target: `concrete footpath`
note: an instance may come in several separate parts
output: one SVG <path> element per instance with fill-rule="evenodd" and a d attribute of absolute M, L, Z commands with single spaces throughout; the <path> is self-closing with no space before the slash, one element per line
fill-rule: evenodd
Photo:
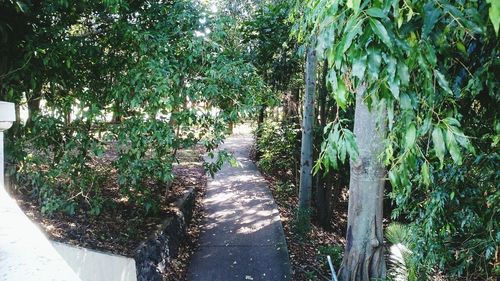
<path fill-rule="evenodd" d="M 233 153 L 239 163 L 239 167 L 224 166 L 207 184 L 207 191 L 203 203 L 206 216 L 202 223 L 198 249 L 192 259 L 188 272 L 188 281 L 224 281 L 243 280 L 282 281 L 291 280 L 291 273 L 289 258 L 286 243 L 278 210 L 266 182 L 249 157 L 250 150 L 254 139 L 249 132 L 239 135 L 233 135 L 220 147 Z"/>

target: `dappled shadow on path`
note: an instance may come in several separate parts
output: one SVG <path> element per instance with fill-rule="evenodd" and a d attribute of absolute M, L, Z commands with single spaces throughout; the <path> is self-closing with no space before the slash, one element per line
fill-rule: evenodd
<path fill-rule="evenodd" d="M 290 280 L 290 269 L 287 249 L 279 214 L 266 182 L 255 166 L 249 159 L 249 154 L 253 139 L 248 135 L 238 135 L 228 139 L 222 148 L 231 152 L 238 161 L 238 167 L 232 167 L 227 165 L 208 182 L 206 196 L 203 202 L 206 215 L 201 227 L 200 246 L 192 261 L 187 280 Z"/>

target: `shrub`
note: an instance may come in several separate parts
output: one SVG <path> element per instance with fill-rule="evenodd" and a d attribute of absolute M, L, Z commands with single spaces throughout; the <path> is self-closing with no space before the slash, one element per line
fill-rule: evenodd
<path fill-rule="evenodd" d="M 311 214 L 311 209 L 306 209 L 296 208 L 294 218 L 292 223 L 293 231 L 300 237 L 304 238 L 311 230 L 311 220 L 310 222 Z"/>
<path fill-rule="evenodd" d="M 298 133 L 297 129 L 291 124 L 268 121 L 262 125 L 258 134 L 260 136 L 257 141 L 257 148 L 262 155 L 258 163 L 259 166 L 265 171 L 272 174 L 283 176 L 285 176 L 280 178 L 289 178 L 293 179 L 293 174 L 297 169 L 298 165 L 297 161 L 298 149 L 301 149 L 296 145 Z"/>
<path fill-rule="evenodd" d="M 278 181 L 276 185 L 276 189 L 277 195 L 280 199 L 285 199 L 290 197 L 296 194 L 296 187 L 291 183 L 287 181 Z"/>
<path fill-rule="evenodd" d="M 330 256 L 332 260 L 333 265 L 336 267 L 336 271 L 340 266 L 342 262 L 343 254 L 344 249 L 342 245 L 330 245 L 328 246 L 321 246 L 319 249 L 319 258 L 324 259 L 326 259 L 326 256 Z"/>

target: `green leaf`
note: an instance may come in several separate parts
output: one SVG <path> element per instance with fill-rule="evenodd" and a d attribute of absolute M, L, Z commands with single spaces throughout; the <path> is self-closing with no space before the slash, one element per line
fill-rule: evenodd
<path fill-rule="evenodd" d="M 362 0 L 347 0 L 346 4 L 348 8 L 351 8 L 354 12 L 354 14 L 356 14 L 358 13 L 361 1 Z"/>
<path fill-rule="evenodd" d="M 233 167 L 238 167 L 239 165 L 237 159 L 233 157 L 230 157 L 229 160 L 230 166 Z"/>
<path fill-rule="evenodd" d="M 454 95 L 453 94 L 449 86 L 448 82 L 442 73 L 441 74 L 438 70 L 434 70 L 434 74 L 437 79 L 438 83 L 443 90 L 445 90 L 446 93 L 450 95 Z"/>
<path fill-rule="evenodd" d="M 389 56 L 386 60 L 387 65 L 386 69 L 388 74 L 388 78 L 387 78 L 389 89 L 391 93 L 397 101 L 399 98 L 400 87 L 399 89 L 400 81 L 395 77 L 396 75 L 397 61 L 393 56 Z"/>
<path fill-rule="evenodd" d="M 346 129 L 343 129 L 344 135 L 347 142 L 347 152 L 348 152 L 351 159 L 351 160 L 356 161 L 359 156 L 359 153 L 355 138 L 353 133 L 350 131 Z"/>
<path fill-rule="evenodd" d="M 352 75 L 356 77 L 361 80 L 363 79 L 367 63 L 367 55 L 362 55 L 362 56 L 355 58 L 353 62 L 352 69 Z"/>
<path fill-rule="evenodd" d="M 422 164 L 421 171 L 421 175 L 423 183 L 427 186 L 429 186 L 431 182 L 430 179 L 429 167 L 426 161 Z"/>
<path fill-rule="evenodd" d="M 391 100 L 388 105 L 387 107 L 388 121 L 389 130 L 392 130 L 394 122 L 394 102 L 395 101 Z"/>
<path fill-rule="evenodd" d="M 388 74 L 388 79 L 392 81 L 395 78 L 397 61 L 395 57 L 391 56 L 390 56 L 386 58 L 386 62 L 387 66 L 386 65 L 386 70 Z"/>
<path fill-rule="evenodd" d="M 431 118 L 428 117 L 424 119 L 423 122 L 418 131 L 418 135 L 422 136 L 422 135 L 426 134 L 429 130 L 431 126 Z"/>
<path fill-rule="evenodd" d="M 400 105 L 401 109 L 408 110 L 413 108 L 410 97 L 405 93 L 403 93 L 400 97 Z"/>
<path fill-rule="evenodd" d="M 337 83 L 338 85 L 337 89 L 334 94 L 335 99 L 337 103 L 341 108 L 345 109 L 347 105 L 347 99 L 348 95 L 347 90 L 344 83 L 342 79 L 338 79 Z"/>
<path fill-rule="evenodd" d="M 405 186 L 410 186 L 411 184 L 409 176 L 409 170 L 407 169 L 401 169 L 399 172 L 400 180 L 402 185 Z"/>
<path fill-rule="evenodd" d="M 344 140 L 343 144 L 340 145 L 339 150 L 340 150 L 339 153 L 339 158 L 342 163 L 345 163 L 347 151 L 347 146 Z"/>
<path fill-rule="evenodd" d="M 410 8 L 412 7 L 408 7 L 409 9 L 408 13 L 407 14 L 407 22 L 409 22 L 412 18 L 414 14 L 414 11 Z"/>
<path fill-rule="evenodd" d="M 334 59 L 335 68 L 340 69 L 342 61 L 342 57 L 344 53 L 343 51 L 346 43 L 346 37 L 344 37 L 339 43 L 336 48 Z"/>
<path fill-rule="evenodd" d="M 369 49 L 368 50 L 368 78 L 373 81 L 378 79 L 379 75 L 379 70 L 381 63 L 382 58 L 380 50 L 372 48 L 371 48 Z"/>
<path fill-rule="evenodd" d="M 500 1 L 496 0 L 487 0 L 486 2 L 491 4 L 490 8 L 489 9 L 489 17 L 492 23 L 497 36 L 498 36 L 500 24 Z"/>
<path fill-rule="evenodd" d="M 335 91 L 338 89 L 337 76 L 335 71 L 332 67 L 328 72 L 327 77 L 328 84 L 330 85 L 332 90 Z"/>
<path fill-rule="evenodd" d="M 316 175 L 321 168 L 322 164 L 325 160 L 324 157 L 319 159 L 318 158 L 318 162 L 317 160 L 314 165 L 312 171 L 313 175 Z"/>
<path fill-rule="evenodd" d="M 445 153 L 446 153 L 446 149 L 442 129 L 436 126 L 433 131 L 432 134 L 432 138 L 434 146 L 434 150 L 436 155 L 440 161 L 441 163 L 441 167 L 443 166 Z"/>
<path fill-rule="evenodd" d="M 467 53 L 466 49 L 463 43 L 459 42 L 457 42 L 456 45 L 458 50 L 464 54 L 468 54 Z"/>
<path fill-rule="evenodd" d="M 437 58 L 435 52 L 434 47 L 427 43 L 424 44 L 424 54 L 427 60 L 433 67 L 436 66 L 437 62 Z"/>
<path fill-rule="evenodd" d="M 399 29 L 402 25 L 404 21 L 404 18 L 402 12 L 397 18 L 397 26 Z"/>
<path fill-rule="evenodd" d="M 456 118 L 450 117 L 446 117 L 448 118 L 443 119 L 443 122 L 450 126 L 459 127 L 460 127 L 460 123 Z"/>
<path fill-rule="evenodd" d="M 475 154 L 475 150 L 470 141 L 468 137 L 464 135 L 464 134 L 459 128 L 455 127 L 451 127 L 451 129 L 453 132 L 456 140 L 460 146 L 467 149 L 470 153 Z"/>
<path fill-rule="evenodd" d="M 409 70 L 407 65 L 401 62 L 398 62 L 397 67 L 397 74 L 402 85 L 408 85 L 410 79 Z"/>
<path fill-rule="evenodd" d="M 327 55 L 328 66 L 329 68 L 334 64 L 335 60 L 335 53 L 336 55 L 335 48 L 333 47 L 331 47 L 326 50 Z"/>
<path fill-rule="evenodd" d="M 389 179 L 391 183 L 391 184 L 393 187 L 397 187 L 399 182 L 395 172 L 392 170 L 391 169 L 388 173 Z"/>
<path fill-rule="evenodd" d="M 363 20 L 356 22 L 354 26 L 348 30 L 346 30 L 347 34 L 345 36 L 346 41 L 344 45 L 343 44 L 342 54 L 346 52 L 348 50 L 352 43 L 352 41 L 355 37 L 357 34 L 361 32 L 361 28 L 363 24 Z"/>
<path fill-rule="evenodd" d="M 397 100 L 399 99 L 400 90 L 399 85 L 399 81 L 400 80 L 397 79 L 389 81 L 389 89 L 394 98 Z"/>
<path fill-rule="evenodd" d="M 370 19 L 369 22 L 371 28 L 375 34 L 379 37 L 382 42 L 390 48 L 392 48 L 392 43 L 388 33 L 386 29 L 378 20 L 374 19 Z"/>
<path fill-rule="evenodd" d="M 428 2 L 428 3 L 424 5 L 424 13 L 423 18 L 424 20 L 422 30 L 422 37 L 424 38 L 428 37 L 428 36 L 434 27 L 438 20 L 441 14 L 439 10 L 434 6 L 434 2 Z"/>
<path fill-rule="evenodd" d="M 408 128 L 405 135 L 405 148 L 408 149 L 412 148 L 415 143 L 416 139 L 416 129 L 415 124 L 412 123 Z"/>
<path fill-rule="evenodd" d="M 336 123 L 332 132 L 334 132 L 330 134 L 330 138 L 331 137 L 330 141 L 334 146 L 338 141 L 340 137 L 339 125 L 340 124 Z"/>
<path fill-rule="evenodd" d="M 373 7 L 371 8 L 370 8 L 365 11 L 369 16 L 378 18 L 387 19 L 387 17 L 384 13 L 380 8 Z"/>
<path fill-rule="evenodd" d="M 362 28 L 364 20 L 358 20 L 357 18 L 353 17 L 348 22 L 344 30 L 344 34 L 343 38 L 339 44 L 337 48 L 337 50 L 335 54 L 335 64 L 337 68 L 339 68 L 341 63 L 342 57 L 347 50 L 348 50 L 351 45 L 353 40 L 356 36 L 358 34 L 362 31 Z"/>
<path fill-rule="evenodd" d="M 332 167 L 335 169 L 339 168 L 338 167 L 337 154 L 335 149 L 334 148 L 332 143 L 331 142 L 329 146 L 328 146 L 326 151 L 327 163 L 331 163 Z"/>
<path fill-rule="evenodd" d="M 446 139 L 446 144 L 449 151 L 453 160 L 456 164 L 461 165 L 462 163 L 462 157 L 456 140 L 454 134 L 451 130 L 447 130 Z"/>
<path fill-rule="evenodd" d="M 15 1 L 17 6 L 19 10 L 20 11 L 24 13 L 26 13 L 28 9 L 26 4 L 20 1 Z"/>

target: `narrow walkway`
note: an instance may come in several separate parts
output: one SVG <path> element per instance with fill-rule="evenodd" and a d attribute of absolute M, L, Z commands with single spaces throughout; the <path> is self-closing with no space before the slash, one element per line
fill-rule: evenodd
<path fill-rule="evenodd" d="M 217 173 L 214 179 L 208 180 L 206 196 L 203 201 L 206 216 L 202 224 L 198 250 L 194 255 L 188 273 L 188 281 L 224 281 L 243 280 L 282 281 L 291 280 L 289 257 L 278 210 L 266 182 L 249 157 L 253 139 L 250 133 L 240 135 L 234 135 L 227 139 L 222 148 L 232 152 L 238 161 L 239 167 L 224 166 L 222 170 Z"/>

